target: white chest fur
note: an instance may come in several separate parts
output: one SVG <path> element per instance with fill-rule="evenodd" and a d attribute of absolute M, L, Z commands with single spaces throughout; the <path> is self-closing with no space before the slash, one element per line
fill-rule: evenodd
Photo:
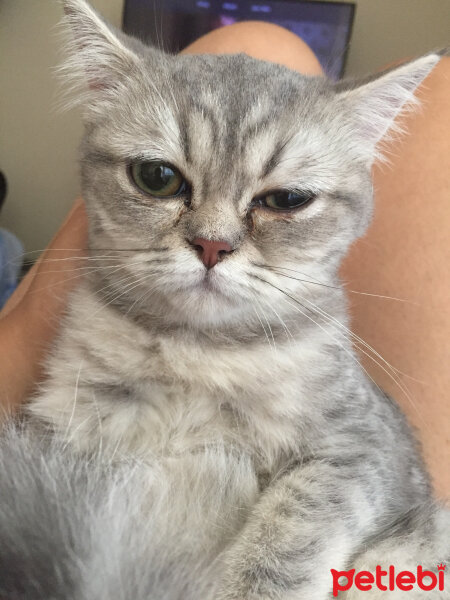
<path fill-rule="evenodd" d="M 264 337 L 248 346 L 200 344 L 190 335 L 150 334 L 112 310 L 99 311 L 96 297 L 84 294 L 76 298 L 63 335 L 49 366 L 50 375 L 46 390 L 29 406 L 32 413 L 50 422 L 60 434 L 82 449 L 96 449 L 137 454 L 176 455 L 206 444 L 231 443 L 272 463 L 279 454 L 295 445 L 299 432 L 299 424 L 311 409 L 311 403 L 306 400 L 313 395 L 314 382 L 327 367 L 323 360 L 323 345 L 329 340 L 322 330 L 300 340 L 288 339 L 274 348 Z"/>

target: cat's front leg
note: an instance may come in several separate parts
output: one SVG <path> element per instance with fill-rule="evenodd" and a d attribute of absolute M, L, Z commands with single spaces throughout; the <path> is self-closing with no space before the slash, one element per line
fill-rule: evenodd
<path fill-rule="evenodd" d="M 351 556 L 375 521 L 375 510 L 368 497 L 374 490 L 368 490 L 357 479 L 343 478 L 338 468 L 324 462 L 312 461 L 306 465 L 296 468 L 266 488 L 250 515 L 246 524 L 233 544 L 223 555 L 223 574 L 214 600 L 326 600 L 333 584 L 330 569 L 343 569 Z"/>

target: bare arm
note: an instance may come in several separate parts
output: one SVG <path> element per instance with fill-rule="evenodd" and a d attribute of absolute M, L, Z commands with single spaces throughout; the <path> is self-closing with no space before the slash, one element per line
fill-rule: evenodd
<path fill-rule="evenodd" d="M 83 203 L 78 200 L 65 222 L 48 247 L 11 297 L 0 315 L 0 407 L 3 413 L 16 409 L 23 401 L 40 379 L 42 363 L 57 332 L 60 319 L 66 305 L 68 295 L 80 278 L 73 275 L 82 273 L 74 270 L 81 266 L 86 241 L 87 229 L 86 217 Z"/>

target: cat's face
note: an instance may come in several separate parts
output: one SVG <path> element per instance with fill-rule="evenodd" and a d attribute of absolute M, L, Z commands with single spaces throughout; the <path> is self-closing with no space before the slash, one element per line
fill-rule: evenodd
<path fill-rule="evenodd" d="M 292 290 L 294 281 L 275 275 L 275 266 L 294 270 L 328 283 L 349 243 L 361 232 L 370 211 L 370 184 L 367 167 L 351 147 L 351 130 L 333 108 L 333 99 L 324 81 L 304 78 L 279 67 L 240 55 L 224 57 L 185 56 L 148 65 L 148 80 L 132 80 L 105 117 L 95 121 L 83 144 L 83 193 L 88 203 L 92 227 L 91 244 L 93 248 L 143 249 L 143 252 L 115 252 L 113 264 L 124 268 L 109 271 L 108 284 L 112 278 L 130 285 L 122 300 L 123 305 L 164 299 L 168 310 L 175 319 L 215 323 L 255 314 L 254 307 L 265 279 Z M 277 303 L 278 291 L 268 285 L 260 304 Z M 222 242 L 224 250 L 217 250 L 209 242 Z M 285 313 L 283 304 L 276 309 Z M 164 175 L 168 185 L 162 186 Z"/>
<path fill-rule="evenodd" d="M 419 81 L 403 76 L 402 99 L 399 78 L 381 84 L 372 82 L 359 89 L 336 88 L 324 79 L 305 77 L 279 66 L 242 56 L 168 56 L 112 33 L 82 1 L 66 2 L 71 25 L 82 28 L 70 66 L 77 59 L 87 71 L 89 90 L 85 100 L 87 125 L 82 151 L 83 194 L 87 202 L 90 219 L 90 244 L 93 256 L 104 256 L 97 290 L 129 312 L 154 312 L 155 305 L 166 320 L 198 326 L 219 326 L 225 323 L 279 317 L 293 311 L 292 303 L 299 293 L 319 303 L 327 288 L 319 284 L 334 283 L 339 262 L 353 240 L 364 231 L 371 214 L 370 168 L 377 142 Z M 399 99 L 382 99 L 396 86 Z M 430 59 L 420 70 L 422 79 L 433 64 Z"/>

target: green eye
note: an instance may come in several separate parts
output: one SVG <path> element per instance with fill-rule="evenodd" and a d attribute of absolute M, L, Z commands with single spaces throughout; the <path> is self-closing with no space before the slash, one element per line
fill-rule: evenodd
<path fill-rule="evenodd" d="M 275 191 L 261 198 L 261 204 L 275 210 L 280 210 L 288 211 L 302 206 L 310 202 L 316 196 L 311 192 L 306 191 L 304 192 L 293 192 L 280 190 L 282 191 Z"/>
<path fill-rule="evenodd" d="M 151 161 L 131 164 L 130 170 L 131 178 L 137 187 L 146 193 L 156 197 L 173 197 L 178 195 L 186 189 L 186 182 L 179 171 L 172 166 L 166 163 L 158 161 Z"/>

